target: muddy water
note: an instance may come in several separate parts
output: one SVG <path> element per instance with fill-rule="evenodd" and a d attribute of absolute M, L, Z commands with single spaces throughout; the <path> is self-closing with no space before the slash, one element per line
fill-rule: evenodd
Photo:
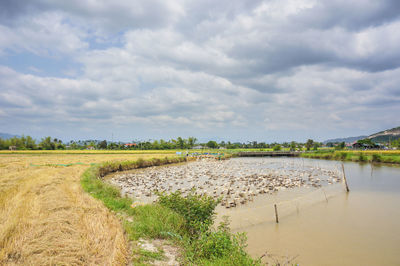
<path fill-rule="evenodd" d="M 229 210 L 219 209 L 219 218 L 223 215 L 229 215 L 231 219 L 231 225 L 234 231 L 247 232 L 249 253 L 255 257 L 265 255 L 262 261 L 272 263 L 289 261 L 303 265 L 400 265 L 400 171 L 399 167 L 352 163 L 344 163 L 345 170 L 351 192 L 346 193 L 342 184 L 327 187 L 323 190 L 301 190 L 279 191 L 274 198 L 265 199 L 259 198 L 253 203 L 246 206 Z M 279 158 L 285 160 L 301 167 L 305 164 L 324 168 L 339 169 L 339 163 L 334 161 L 310 160 L 304 160 L 300 158 Z M 274 202 L 278 205 L 279 224 L 275 223 L 273 207 Z M 275 162 L 277 159 L 264 158 Z"/>

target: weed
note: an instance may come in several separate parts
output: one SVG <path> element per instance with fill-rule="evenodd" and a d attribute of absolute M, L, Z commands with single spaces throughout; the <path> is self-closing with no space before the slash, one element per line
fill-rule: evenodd
<path fill-rule="evenodd" d="M 214 213 L 215 215 L 214 208 L 218 205 L 219 201 L 215 201 L 211 196 L 203 195 L 197 195 L 194 190 L 186 197 L 183 197 L 180 192 L 172 193 L 168 195 L 164 193 L 159 193 L 158 203 L 180 214 L 185 219 L 186 223 L 186 228 L 190 236 L 194 237 L 198 236 L 200 232 L 208 230 L 213 223 Z"/>
<path fill-rule="evenodd" d="M 148 265 L 148 263 L 152 262 L 155 260 L 162 260 L 165 258 L 163 250 L 160 249 L 156 252 L 149 251 L 144 249 L 134 250 L 135 254 L 134 255 L 134 261 L 135 265 Z"/>
<path fill-rule="evenodd" d="M 366 162 L 367 160 L 367 156 L 360 152 L 358 155 L 358 161 L 362 162 Z"/>
<path fill-rule="evenodd" d="M 128 213 L 133 217 L 132 221 L 124 221 L 124 227 L 128 234 L 130 240 L 136 240 L 141 237 L 157 239 L 155 238 L 163 239 L 170 238 L 179 240 L 185 233 L 185 221 L 180 215 L 158 204 L 150 204 L 128 209 Z"/>
<path fill-rule="evenodd" d="M 372 162 L 381 162 L 382 160 L 382 156 L 378 154 L 372 154 Z"/>
<path fill-rule="evenodd" d="M 340 152 L 340 159 L 344 161 L 346 160 L 348 154 L 345 152 Z"/>

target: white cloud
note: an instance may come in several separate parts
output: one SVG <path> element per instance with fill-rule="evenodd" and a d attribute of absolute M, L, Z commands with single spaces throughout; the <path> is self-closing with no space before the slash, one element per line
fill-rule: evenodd
<path fill-rule="evenodd" d="M 380 3 L 365 0 L 357 2 L 366 5 L 352 18 L 354 4 L 341 6 L 342 13 L 329 12 L 344 1 L 321 2 L 312 0 L 258 1 L 206 1 L 202 2 L 174 1 L 119 1 L 105 2 L 81 1 L 59 2 L 39 0 L 24 10 L 11 15 L 9 24 L 0 19 L 0 59 L 12 53 L 29 53 L 48 58 L 62 57 L 80 65 L 80 70 L 67 66 L 58 77 L 51 77 L 49 66 L 27 66 L 35 75 L 11 68 L 5 60 L 0 70 L 0 106 L 2 115 L 14 120 L 15 128 L 43 126 L 43 133 L 51 126 L 96 129 L 92 132 L 105 132 L 117 127 L 128 137 L 131 130 L 144 135 L 177 133 L 216 135 L 232 134 L 233 138 L 245 139 L 274 132 L 283 137 L 293 133 L 293 138 L 308 138 L 312 128 L 320 133 L 324 131 L 347 132 L 353 128 L 363 129 L 370 120 L 383 128 L 399 121 L 395 114 L 399 112 L 400 93 L 398 87 L 400 74 L 398 44 L 400 40 L 399 21 L 394 13 L 387 19 L 382 15 L 391 4 L 395 10 L 398 6 L 388 0 Z"/>
<path fill-rule="evenodd" d="M 30 52 L 37 55 L 48 56 L 55 56 L 74 53 L 88 48 L 87 42 L 85 41 L 86 33 L 78 28 L 69 24 L 64 21 L 64 17 L 57 13 L 46 13 L 39 16 L 32 16 L 19 20 L 15 27 L 0 25 L 0 48 L 3 54 L 5 49 L 24 52 Z"/>

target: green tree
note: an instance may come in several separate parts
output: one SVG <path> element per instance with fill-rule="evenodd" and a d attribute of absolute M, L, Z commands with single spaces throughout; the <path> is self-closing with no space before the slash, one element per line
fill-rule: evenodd
<path fill-rule="evenodd" d="M 177 140 L 177 147 L 180 149 L 184 149 L 185 147 L 185 140 L 180 137 L 178 137 Z"/>
<path fill-rule="evenodd" d="M 40 148 L 46 150 L 55 150 L 55 144 L 52 140 L 50 136 L 44 138 L 42 138 L 41 142 L 39 144 Z"/>
<path fill-rule="evenodd" d="M 345 142 L 342 142 L 338 145 L 341 150 L 343 150 L 344 149 L 346 145 L 345 146 Z"/>
<path fill-rule="evenodd" d="M 391 142 L 391 147 L 399 149 L 400 147 L 400 139 L 398 139 Z"/>
<path fill-rule="evenodd" d="M 308 151 L 312 148 L 310 147 L 313 147 L 314 141 L 312 139 L 308 139 L 305 146 L 306 146 L 306 150 Z"/>
<path fill-rule="evenodd" d="M 5 139 L 0 138 L 0 149 L 3 150 L 8 149 L 9 145 L 8 146 L 8 141 Z"/>
<path fill-rule="evenodd" d="M 108 141 L 104 140 L 102 141 L 98 144 L 98 148 L 101 149 L 107 149 L 107 142 Z"/>
<path fill-rule="evenodd" d="M 212 149 L 214 149 L 218 147 L 218 145 L 216 141 L 213 141 L 209 140 L 211 141 L 207 142 L 206 146 Z"/>
<path fill-rule="evenodd" d="M 296 147 L 296 142 L 294 141 L 293 140 L 290 144 L 290 151 L 295 151 Z"/>
<path fill-rule="evenodd" d="M 30 136 L 27 136 L 25 140 L 25 145 L 26 149 L 28 149 L 32 150 L 37 149 L 36 141 Z"/>
<path fill-rule="evenodd" d="M 161 146 L 160 145 L 158 141 L 156 140 L 154 140 L 152 144 L 152 149 L 156 150 L 160 149 Z"/>
<path fill-rule="evenodd" d="M 193 148 L 197 140 L 195 137 L 189 137 L 187 143 L 188 141 L 189 148 Z"/>

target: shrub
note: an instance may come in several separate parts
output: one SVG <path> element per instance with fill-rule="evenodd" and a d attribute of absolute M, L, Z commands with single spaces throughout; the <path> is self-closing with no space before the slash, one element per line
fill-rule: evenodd
<path fill-rule="evenodd" d="M 190 236 L 194 237 L 198 236 L 202 232 L 207 231 L 212 224 L 215 212 L 214 211 L 220 200 L 215 201 L 211 196 L 203 195 L 199 195 L 192 191 L 187 197 L 183 197 L 180 192 L 172 193 L 168 195 L 164 193 L 158 193 L 158 203 L 163 206 L 169 208 L 183 216 L 186 222 L 186 228 Z"/>
<path fill-rule="evenodd" d="M 340 159 L 344 161 L 344 159 L 345 161 L 347 157 L 347 153 L 345 152 L 341 152 L 340 155 Z"/>
<path fill-rule="evenodd" d="M 280 151 L 281 150 L 281 146 L 278 144 L 279 145 L 275 145 L 273 148 L 273 151 Z"/>
<path fill-rule="evenodd" d="M 186 247 L 188 260 L 200 265 L 257 265 L 261 262 L 253 259 L 245 252 L 247 238 L 245 233 L 231 234 L 229 227 L 229 223 L 227 217 L 224 217 L 224 220 L 220 224 L 216 230 L 212 229 L 201 233 L 198 239 L 187 243 L 190 245 Z"/>
<path fill-rule="evenodd" d="M 367 161 L 367 157 L 362 153 L 359 153 L 358 158 L 358 159 L 360 162 L 364 162 Z"/>
<path fill-rule="evenodd" d="M 130 221 L 125 221 L 124 224 L 125 229 L 128 233 L 129 238 L 132 240 L 136 240 L 141 237 L 158 238 L 164 239 L 167 238 L 175 238 L 179 239 L 185 235 L 185 220 L 178 214 L 165 207 L 161 206 L 158 204 L 149 204 L 142 206 L 138 206 L 129 210 L 128 213 L 135 218 Z"/>
<path fill-rule="evenodd" d="M 377 154 L 372 154 L 372 162 L 381 162 L 382 160 L 382 159 L 381 155 Z"/>

